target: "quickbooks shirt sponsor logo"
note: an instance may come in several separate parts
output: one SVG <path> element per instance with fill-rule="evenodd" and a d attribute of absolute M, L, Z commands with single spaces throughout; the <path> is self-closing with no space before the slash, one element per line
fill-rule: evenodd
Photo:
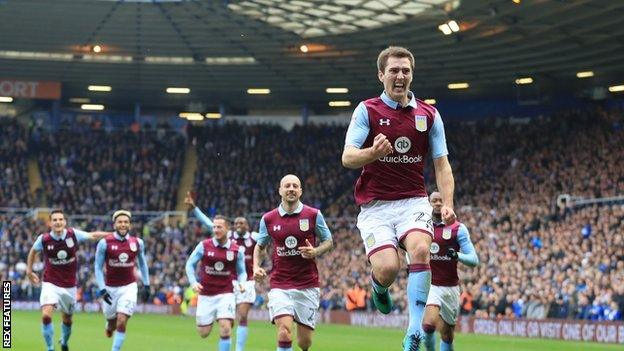
<path fill-rule="evenodd" d="M 406 164 L 410 164 L 422 162 L 423 157 L 421 155 L 413 156 L 403 155 L 399 155 L 401 156 L 387 156 L 377 159 L 381 162 L 392 163 Z"/>

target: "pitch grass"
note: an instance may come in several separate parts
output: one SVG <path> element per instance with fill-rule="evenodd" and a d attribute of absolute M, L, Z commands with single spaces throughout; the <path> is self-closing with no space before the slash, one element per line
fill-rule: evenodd
<path fill-rule="evenodd" d="M 123 350 L 132 351 L 164 351 L 173 350 L 192 351 L 217 350 L 218 334 L 216 330 L 206 339 L 200 339 L 195 330 L 194 318 L 179 316 L 137 314 L 130 319 Z M 386 351 L 401 350 L 402 330 L 379 328 L 367 328 L 337 325 L 318 325 L 311 351 Z M 589 343 L 534 339 L 457 334 L 456 339 L 456 350 L 466 351 L 489 350 L 502 351 L 511 350 L 524 351 L 623 350 L 622 345 Z M 104 319 L 101 314 L 91 313 L 81 313 L 74 316 L 74 326 L 69 345 L 71 351 L 103 351 L 110 350 L 112 341 L 104 336 Z M 12 350 L 27 351 L 45 350 L 40 328 L 40 313 L 36 311 L 13 311 L 12 320 Z M 249 337 L 246 351 L 275 350 L 276 346 L 274 326 L 267 322 L 251 322 L 249 328 Z M 60 339 L 60 313 L 55 313 L 53 320 L 55 331 L 55 340 Z M 57 343 L 56 350 L 61 350 Z"/>

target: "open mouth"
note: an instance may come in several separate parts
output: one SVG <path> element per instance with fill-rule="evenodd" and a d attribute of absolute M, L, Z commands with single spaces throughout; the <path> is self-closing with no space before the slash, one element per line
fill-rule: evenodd
<path fill-rule="evenodd" d="M 393 85 L 393 89 L 396 90 L 403 90 L 405 88 L 405 84 L 403 83 L 396 83 Z"/>

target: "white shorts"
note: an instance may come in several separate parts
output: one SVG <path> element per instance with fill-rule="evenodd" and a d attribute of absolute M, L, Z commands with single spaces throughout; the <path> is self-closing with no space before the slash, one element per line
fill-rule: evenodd
<path fill-rule="evenodd" d="M 313 329 L 315 328 L 320 301 L 320 288 L 308 288 L 306 289 L 271 289 L 268 294 L 268 306 L 270 319 L 273 323 L 276 318 L 286 315 L 293 315 L 295 322 Z"/>
<path fill-rule="evenodd" d="M 364 242 L 367 255 L 369 257 L 375 252 L 385 248 L 392 247 L 396 248 L 402 245 L 402 241 L 408 233 L 417 232 L 421 232 L 433 236 L 432 215 L 432 208 L 427 197 L 420 197 L 389 201 L 376 200 L 362 206 L 357 221 L 357 226 L 360 231 L 361 237 Z"/>
<path fill-rule="evenodd" d="M 239 284 L 237 281 L 233 281 L 235 299 L 237 305 L 243 303 L 248 303 L 253 305 L 256 299 L 255 280 L 249 280 L 245 282 L 244 281 L 243 286 L 245 290 L 244 292 L 240 292 L 239 288 Z"/>
<path fill-rule="evenodd" d="M 115 319 L 118 312 L 130 316 L 132 316 L 137 303 L 138 286 L 136 282 L 124 286 L 114 287 L 107 286 L 106 289 L 111 296 L 112 302 L 110 305 L 103 301 L 101 301 L 102 309 L 106 319 Z"/>
<path fill-rule="evenodd" d="M 40 297 L 40 305 L 54 305 L 67 315 L 72 315 L 74 311 L 76 302 L 76 295 L 77 291 L 76 287 L 68 288 L 60 287 L 48 282 L 43 282 Z"/>
<path fill-rule="evenodd" d="M 460 298 L 460 291 L 459 286 L 441 286 L 431 285 L 426 305 L 432 305 L 440 307 L 440 316 L 446 323 L 452 326 L 456 324 L 457 318 L 459 313 L 460 305 L 459 296 Z"/>
<path fill-rule="evenodd" d="M 197 326 L 207 326 L 212 324 L 215 320 L 226 319 L 235 320 L 235 298 L 233 293 L 226 293 L 212 296 L 203 295 L 199 295 L 197 308 L 196 311 L 196 322 Z"/>

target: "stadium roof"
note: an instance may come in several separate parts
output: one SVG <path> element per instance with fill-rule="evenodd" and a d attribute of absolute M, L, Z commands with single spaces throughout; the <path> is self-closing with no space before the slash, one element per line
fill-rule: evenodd
<path fill-rule="evenodd" d="M 243 109 L 261 106 L 326 106 L 329 100 L 357 100 L 382 90 L 376 76 L 376 54 L 390 44 L 406 46 L 414 52 L 417 60 L 413 88 L 422 97 L 512 95 L 516 93 L 516 78 L 533 77 L 533 88 L 544 91 L 567 90 L 620 83 L 624 80 L 624 0 L 522 0 L 518 5 L 511 0 L 432 0 L 410 1 L 388 0 L 213 0 L 114 1 L 108 0 L 0 0 L 0 77 L 63 82 L 63 98 L 90 97 L 92 101 L 131 105 L 135 100 L 154 106 L 178 106 L 193 101 L 215 106 L 221 103 Z M 459 32 L 444 35 L 438 27 L 455 19 Z M 173 95 L 165 93 L 166 87 L 189 87 L 191 94 Z M 469 90 L 449 91 L 447 85 L 454 82 L 469 82 Z M 112 86 L 112 92 L 89 92 L 86 87 L 93 84 Z M 269 88 L 271 95 L 248 95 L 247 88 Z M 348 94 L 327 94 L 327 87 L 348 87 Z M 592 79 L 578 79 L 575 74 L 580 71 L 594 71 Z M 101 53 L 92 52 L 95 45 L 101 45 Z"/>

